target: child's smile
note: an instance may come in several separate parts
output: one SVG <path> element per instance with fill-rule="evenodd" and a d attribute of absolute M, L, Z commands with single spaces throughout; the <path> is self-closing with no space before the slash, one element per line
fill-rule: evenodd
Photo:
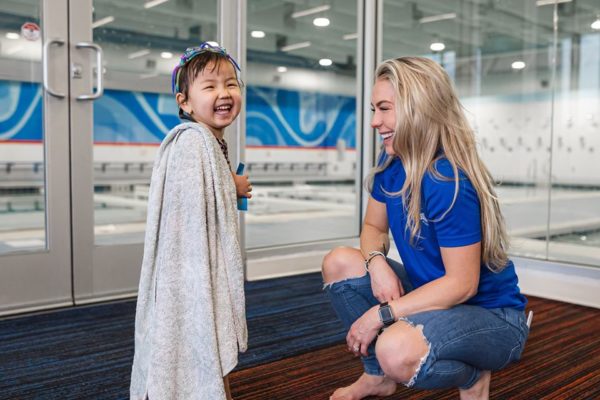
<path fill-rule="evenodd" d="M 219 104 L 215 108 L 215 113 L 216 113 L 221 116 L 228 116 L 231 111 L 233 107 L 233 103 L 231 102 L 227 102 Z"/>

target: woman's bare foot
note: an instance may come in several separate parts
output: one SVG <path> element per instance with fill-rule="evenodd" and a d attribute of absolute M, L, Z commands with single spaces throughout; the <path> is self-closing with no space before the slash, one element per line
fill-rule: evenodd
<path fill-rule="evenodd" d="M 491 377 L 491 371 L 482 371 L 480 377 L 476 383 L 469 389 L 459 390 L 461 400 L 489 400 L 489 393 Z"/>
<path fill-rule="evenodd" d="M 393 394 L 396 390 L 396 383 L 388 377 L 382 376 L 370 375 L 363 373 L 354 383 L 346 387 L 339 388 L 330 396 L 330 400 L 359 400 L 371 395 L 376 396 L 388 396 Z"/>

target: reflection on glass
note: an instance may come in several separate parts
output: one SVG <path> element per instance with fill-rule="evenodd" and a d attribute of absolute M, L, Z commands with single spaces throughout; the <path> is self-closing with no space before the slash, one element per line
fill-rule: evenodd
<path fill-rule="evenodd" d="M 552 38 L 551 24 L 552 10 L 547 8 L 537 8 L 534 2 L 505 3 L 497 2 L 460 8 L 446 2 L 424 1 L 414 4 L 408 1 L 386 0 L 384 4 L 383 48 L 384 58 L 414 55 L 430 57 L 443 65 L 454 83 L 468 118 L 475 132 L 481 157 L 499 183 L 497 190 L 510 233 L 513 237 L 527 238 L 527 245 L 521 240 L 513 241 L 513 252 L 517 247 L 524 252 L 532 250 L 529 240 L 543 246 L 534 250 L 535 255 L 544 256 L 543 242 L 537 243 L 536 238 L 546 232 L 548 193 L 546 182 L 548 178 L 551 113 L 551 67 L 548 63 L 550 46 L 548 40 Z"/>
<path fill-rule="evenodd" d="M 357 223 L 356 164 L 356 3 L 289 3 L 272 0 L 248 2 L 246 118 L 246 157 L 250 179 L 254 188 L 246 218 L 246 247 L 253 248 L 354 236 L 358 235 Z"/>
<path fill-rule="evenodd" d="M 103 96 L 94 102 L 94 163 L 95 243 L 103 244 L 142 243 L 144 234 L 147 198 L 150 177 L 155 153 L 166 133 L 179 122 L 174 96 L 170 92 L 170 75 L 182 52 L 188 47 L 197 46 L 200 42 L 217 38 L 217 0 L 115 2 L 107 0 L 94 0 L 93 33 L 94 42 L 103 47 L 105 58 L 105 91 Z"/>
<path fill-rule="evenodd" d="M 559 24 L 558 43 L 554 42 L 553 22 L 554 5 L 537 6 L 535 2 L 502 1 L 479 3 L 424 1 L 384 0 L 383 48 L 384 58 L 414 55 L 430 57 L 442 64 L 454 82 L 476 135 L 481 156 L 499 184 L 497 190 L 512 239 L 512 254 L 600 265 L 600 253 L 596 239 L 600 228 L 600 179 L 597 172 L 597 152 L 600 148 L 598 111 L 600 107 L 600 33 L 592 28 L 594 17 L 600 10 L 590 2 L 561 3 L 556 6 Z M 549 186 L 552 182 L 551 218 L 549 223 Z M 555 43 L 558 49 L 556 67 L 552 62 Z M 548 235 L 552 240 L 548 253 L 546 248 Z M 583 249 L 580 245 L 591 245 L 597 248 Z"/>
<path fill-rule="evenodd" d="M 41 82 L 41 66 L 42 40 L 39 26 L 40 16 L 40 7 L 35 1 L 22 4 L 2 2 L 0 6 L 0 70 L 0 254 L 12 252 L 38 250 L 46 247 L 45 221 L 44 141 L 42 117 L 43 97 Z"/>
<path fill-rule="evenodd" d="M 551 214 L 549 228 L 549 258 L 557 260 L 600 266 L 600 174 L 598 174 L 598 155 L 600 148 L 600 31 L 592 26 L 600 12 L 600 5 L 597 1 L 558 7 L 558 30 L 556 84 L 553 124 L 554 130 L 552 174 Z"/>

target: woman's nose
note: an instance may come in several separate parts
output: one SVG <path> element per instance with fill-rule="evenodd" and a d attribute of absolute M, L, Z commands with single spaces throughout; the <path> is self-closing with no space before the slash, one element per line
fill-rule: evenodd
<path fill-rule="evenodd" d="M 373 114 L 371 120 L 371 127 L 374 128 L 378 128 L 381 124 L 381 120 L 378 116 L 376 112 L 374 113 Z"/>

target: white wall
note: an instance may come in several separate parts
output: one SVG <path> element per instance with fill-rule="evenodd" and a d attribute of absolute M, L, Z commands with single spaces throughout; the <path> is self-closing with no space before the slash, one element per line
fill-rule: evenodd
<path fill-rule="evenodd" d="M 552 183 L 592 185 L 600 185 L 600 175 L 597 163 L 600 150 L 600 92 L 586 91 L 562 93 L 556 96 L 553 111 L 550 95 L 536 96 L 532 95 L 518 96 L 490 96 L 464 99 L 463 103 L 467 111 L 467 116 L 476 133 L 480 154 L 496 179 L 519 182 L 536 183 L 547 181 L 550 162 L 549 152 L 552 147 L 553 154 Z M 553 140 L 551 144 L 551 129 L 553 129 Z"/>

